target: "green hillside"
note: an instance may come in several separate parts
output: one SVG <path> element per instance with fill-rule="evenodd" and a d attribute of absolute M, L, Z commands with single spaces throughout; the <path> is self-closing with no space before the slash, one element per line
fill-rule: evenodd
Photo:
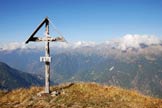
<path fill-rule="evenodd" d="M 101 85 L 94 83 L 75 83 L 71 84 L 67 84 L 56 86 L 51 87 L 51 91 L 56 91 L 54 90 L 60 91 L 60 94 L 56 96 L 52 96 L 47 94 L 43 94 L 40 96 L 36 95 L 44 89 L 40 87 L 32 87 L 29 89 L 18 89 L 7 93 L 2 91 L 0 93 L 0 104 L 1 108 L 13 108 L 11 107 L 18 108 L 162 108 L 162 100 L 142 95 L 139 93 L 133 90 L 127 90 L 120 88 L 112 86 L 107 86 Z"/>
<path fill-rule="evenodd" d="M 18 70 L 12 68 L 6 64 L 1 62 L 0 63 L 0 89 L 5 89 L 9 90 L 22 87 L 30 87 L 32 85 L 43 85 L 43 80 L 34 75 L 28 73 L 22 72 Z"/>

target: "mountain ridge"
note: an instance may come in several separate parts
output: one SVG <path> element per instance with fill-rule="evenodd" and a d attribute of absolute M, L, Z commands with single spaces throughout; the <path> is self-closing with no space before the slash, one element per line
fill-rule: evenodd
<path fill-rule="evenodd" d="M 18 70 L 14 69 L 10 67 L 6 64 L 2 62 L 0 62 L 0 77 L 1 75 L 0 82 L 0 89 L 5 89 L 10 90 L 22 87 L 26 87 L 25 88 L 29 87 L 33 85 L 43 85 L 43 80 L 36 76 L 28 73 L 22 72 Z"/>

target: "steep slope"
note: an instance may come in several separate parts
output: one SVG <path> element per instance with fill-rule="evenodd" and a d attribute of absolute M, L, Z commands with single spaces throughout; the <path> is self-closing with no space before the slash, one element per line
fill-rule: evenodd
<path fill-rule="evenodd" d="M 22 72 L 18 70 L 14 69 L 10 67 L 4 63 L 0 62 L 0 89 L 7 89 L 9 90 L 22 87 L 26 87 L 25 88 L 30 86 L 33 85 L 43 85 L 43 80 L 42 80 L 35 76 L 27 73 Z"/>
<path fill-rule="evenodd" d="M 106 57 L 95 55 L 96 54 L 90 55 L 84 55 L 80 54 L 74 55 L 66 53 L 62 54 L 60 54 L 53 57 L 55 61 L 51 64 L 54 68 L 54 69 L 51 74 L 54 76 L 54 80 L 58 82 L 74 81 L 97 82 L 107 84 L 120 86 L 126 88 L 130 88 L 135 89 L 143 93 L 151 96 L 162 97 L 162 66 L 161 68 L 162 62 L 162 57 L 160 56 L 154 56 L 154 60 L 149 60 L 144 56 L 137 56 L 139 57 L 135 59 L 125 60 L 129 58 L 123 59 L 125 58 L 117 59 L 114 57 Z"/>
<path fill-rule="evenodd" d="M 29 89 L 19 89 L 6 93 L 1 91 L 0 94 L 0 104 L 1 108 L 9 108 L 13 107 L 17 108 L 28 107 L 41 108 L 45 107 L 52 108 L 91 108 L 141 108 L 162 108 L 162 100 L 153 98 L 152 97 L 148 97 L 140 94 L 135 91 L 126 90 L 121 88 L 110 86 L 106 86 L 100 85 L 93 83 L 75 83 L 73 84 L 56 86 L 51 88 L 53 92 L 55 90 L 62 92 L 61 93 L 61 94 L 56 96 L 52 96 L 47 94 L 41 95 L 43 96 L 38 96 L 37 93 L 44 89 L 43 88 L 33 87 Z"/>

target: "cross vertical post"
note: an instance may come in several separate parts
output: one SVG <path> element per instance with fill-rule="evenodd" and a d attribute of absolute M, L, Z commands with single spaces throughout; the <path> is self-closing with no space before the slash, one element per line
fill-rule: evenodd
<path fill-rule="evenodd" d="M 45 61 L 45 93 L 50 93 L 50 62 L 49 61 Z M 50 51 L 48 38 L 49 36 L 49 21 L 47 20 L 45 27 L 46 27 L 45 30 L 45 36 L 47 40 L 45 43 L 45 56 L 46 58 L 50 57 Z"/>

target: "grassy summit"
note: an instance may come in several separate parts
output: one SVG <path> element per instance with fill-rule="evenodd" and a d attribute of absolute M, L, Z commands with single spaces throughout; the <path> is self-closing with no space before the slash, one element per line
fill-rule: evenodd
<path fill-rule="evenodd" d="M 61 94 L 57 96 L 53 96 L 45 94 L 41 96 L 38 96 L 37 93 L 42 91 L 44 89 L 41 87 L 32 87 L 29 89 L 19 89 L 6 93 L 1 91 L 0 94 L 0 107 L 3 108 L 9 108 L 13 107 L 20 108 L 49 108 L 96 108 L 162 108 L 162 100 L 142 95 L 139 93 L 135 91 L 127 90 L 121 88 L 110 86 L 105 86 L 93 83 L 76 83 L 72 84 L 55 86 L 51 87 L 51 91 L 57 90 L 61 92 Z"/>

